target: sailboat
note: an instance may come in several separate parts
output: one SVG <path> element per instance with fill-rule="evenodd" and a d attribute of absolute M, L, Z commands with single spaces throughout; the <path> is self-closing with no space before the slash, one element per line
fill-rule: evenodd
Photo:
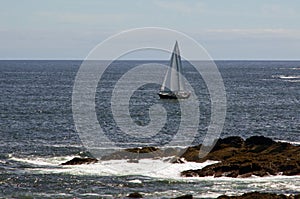
<path fill-rule="evenodd" d="M 172 55 L 170 61 L 170 65 L 164 78 L 164 80 L 159 92 L 158 93 L 161 99 L 184 99 L 189 98 L 189 97 L 191 93 L 190 92 L 185 90 L 184 85 L 184 84 L 181 73 L 182 69 L 182 65 L 180 53 L 178 45 L 178 42 L 176 41 Z"/>

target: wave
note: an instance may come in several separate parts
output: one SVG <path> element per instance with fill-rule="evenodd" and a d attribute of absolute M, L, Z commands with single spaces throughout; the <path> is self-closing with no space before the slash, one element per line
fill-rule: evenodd
<path fill-rule="evenodd" d="M 202 163 L 190 162 L 186 162 L 182 164 L 177 164 L 171 163 L 166 161 L 166 158 L 158 159 L 142 159 L 137 163 L 131 163 L 126 160 L 116 160 L 102 161 L 93 164 L 73 165 L 61 166 L 60 164 L 67 161 L 79 156 L 66 156 L 64 157 L 40 158 L 21 158 L 11 157 L 9 160 L 20 162 L 33 165 L 33 167 L 26 167 L 25 170 L 29 172 L 38 173 L 62 173 L 74 175 L 82 175 L 105 176 L 115 175 L 119 176 L 136 175 L 151 177 L 155 178 L 170 179 L 177 179 L 198 180 L 196 179 L 207 180 L 218 179 L 228 181 L 239 181 L 239 180 L 243 181 L 247 180 L 252 181 L 271 179 L 294 178 L 299 178 L 300 181 L 300 176 L 282 176 L 284 175 L 270 176 L 262 177 L 252 176 L 248 178 L 237 178 L 221 177 L 215 178 L 211 176 L 198 178 L 192 177 L 181 177 L 180 174 L 183 171 L 193 169 L 200 169 L 206 166 L 217 163 L 218 161 L 207 160 L 207 161 Z M 288 143 L 296 144 L 300 145 L 300 142 L 290 142 Z M 277 141 L 283 142 L 287 142 L 289 141 L 279 140 Z M 140 181 L 133 181 L 133 183 L 140 183 Z M 153 168 L 161 168 L 154 171 Z M 48 166 L 50 167 L 43 167 Z"/>
<path fill-rule="evenodd" d="M 272 78 L 275 79 L 281 79 L 283 81 L 297 83 L 295 82 L 300 82 L 300 75 L 291 76 L 283 75 L 272 75 Z M 265 80 L 270 80 L 268 79 L 262 79 Z"/>
<path fill-rule="evenodd" d="M 91 164 L 78 165 L 66 166 L 60 166 L 60 164 L 67 161 L 79 156 L 68 156 L 64 157 L 42 158 L 21 158 L 11 157 L 10 160 L 34 165 L 32 168 L 26 168 L 27 172 L 42 173 L 67 173 L 73 175 L 80 175 L 107 176 L 116 175 L 120 176 L 131 175 L 141 175 L 145 176 L 158 178 L 179 179 L 183 179 L 183 177 L 180 177 L 180 173 L 185 170 L 194 169 L 200 169 L 208 165 L 213 164 L 218 162 L 216 161 L 207 161 L 203 163 L 187 162 L 183 164 L 174 164 L 166 161 L 172 157 L 157 159 L 142 159 L 137 163 L 130 163 L 126 160 L 118 160 L 100 161 L 99 163 Z M 157 170 L 154 168 L 159 168 Z"/>
<path fill-rule="evenodd" d="M 299 80 L 286 80 L 284 81 L 291 82 L 295 82 L 293 83 L 297 82 L 300 82 L 300 78 Z"/>
<path fill-rule="evenodd" d="M 277 142 L 289 143 L 295 145 L 300 145 L 300 142 L 296 142 L 284 140 L 274 140 Z"/>
<path fill-rule="evenodd" d="M 300 68 L 295 67 L 293 68 L 278 68 L 281 70 L 300 70 Z"/>
<path fill-rule="evenodd" d="M 20 162 L 33 165 L 34 166 L 57 166 L 63 162 L 71 159 L 76 156 L 61 156 L 48 158 L 42 157 L 23 158 L 14 157 L 13 155 L 9 154 L 8 156 L 10 160 L 18 162 Z"/>
<path fill-rule="evenodd" d="M 300 75 L 293 76 L 279 75 L 274 75 L 271 77 L 275 78 L 284 79 L 300 79 Z"/>
<path fill-rule="evenodd" d="M 16 161 L 20 164 L 24 163 L 27 167 L 23 168 L 24 172 L 31 174 L 56 174 L 67 175 L 104 177 L 107 176 L 115 176 L 119 177 L 126 176 L 130 176 L 130 178 L 126 178 L 124 183 L 129 183 L 133 186 L 141 186 L 138 184 L 151 183 L 165 183 L 169 184 L 180 183 L 180 186 L 187 187 L 180 190 L 166 190 L 155 191 L 151 193 L 145 193 L 144 195 L 150 198 L 158 198 L 177 195 L 183 195 L 188 193 L 192 194 L 195 198 L 215 198 L 223 194 L 230 195 L 235 195 L 244 193 L 250 190 L 259 191 L 272 190 L 281 194 L 283 189 L 287 193 L 293 193 L 297 190 L 300 190 L 300 176 L 285 176 L 281 175 L 264 177 L 252 176 L 248 178 L 237 178 L 223 177 L 215 178 L 211 176 L 207 177 L 181 177 L 180 172 L 184 170 L 193 169 L 200 169 L 208 165 L 216 163 L 216 161 L 207 161 L 203 163 L 187 162 L 180 164 L 173 164 L 165 161 L 167 159 L 145 159 L 139 160 L 139 163 L 130 163 L 125 160 L 118 160 L 100 161 L 99 163 L 84 165 L 61 166 L 60 164 L 73 158 L 79 156 L 64 156 L 66 157 L 36 158 L 32 157 L 28 158 L 20 158 L 12 157 L 8 160 Z M 192 185 L 197 185 L 195 188 L 187 186 L 190 184 Z M 239 189 L 232 189 L 232 187 L 239 187 Z M 153 170 L 153 168 L 163 168 L 161 169 Z M 33 164 L 30 166 L 27 164 Z"/>

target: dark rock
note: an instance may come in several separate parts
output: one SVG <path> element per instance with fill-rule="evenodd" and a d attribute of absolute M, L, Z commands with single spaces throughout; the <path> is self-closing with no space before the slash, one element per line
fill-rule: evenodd
<path fill-rule="evenodd" d="M 163 150 L 163 156 L 166 157 L 181 155 L 182 153 L 182 149 L 177 149 L 179 148 L 175 149 L 177 148 L 167 148 Z"/>
<path fill-rule="evenodd" d="M 183 176 L 190 177 L 198 177 L 210 176 L 219 177 L 223 176 L 230 177 L 248 177 L 252 175 L 261 176 L 276 175 L 280 173 L 284 175 L 300 175 L 300 146 L 294 146 L 288 143 L 275 142 L 272 139 L 261 136 L 255 136 L 248 138 L 245 142 L 242 138 L 236 137 L 231 137 L 218 140 L 212 151 L 204 158 L 199 158 L 198 155 L 201 145 L 193 147 L 189 147 L 182 156 L 188 161 L 203 162 L 207 160 L 216 160 L 221 162 L 211 165 L 209 165 L 201 169 L 184 171 L 180 174 Z"/>
<path fill-rule="evenodd" d="M 184 195 L 182 196 L 180 196 L 172 199 L 193 199 L 193 196 L 191 195 Z"/>
<path fill-rule="evenodd" d="M 269 147 L 275 144 L 276 144 L 276 142 L 269 138 L 262 136 L 253 136 L 247 139 L 246 138 L 245 144 L 249 149 L 250 150 L 255 153 L 259 153 L 263 151 Z"/>
<path fill-rule="evenodd" d="M 237 136 L 231 136 L 223 139 L 219 139 L 216 143 L 212 151 L 214 151 L 230 147 L 239 148 L 240 148 L 244 145 L 244 141 L 241 137 Z"/>
<path fill-rule="evenodd" d="M 201 147 L 201 145 L 197 145 L 197 146 L 188 147 L 185 151 L 181 156 L 182 157 L 187 161 L 191 161 L 196 162 L 202 161 L 199 158 L 199 151 Z"/>
<path fill-rule="evenodd" d="M 187 161 L 202 162 L 203 162 L 207 160 L 212 160 L 221 161 L 225 159 L 233 156 L 243 147 L 244 147 L 245 142 L 244 141 L 241 137 L 236 136 L 232 136 L 226 138 L 217 140 L 215 145 L 208 155 L 203 158 L 199 158 L 199 151 L 201 147 L 201 145 L 190 147 L 188 147 L 181 157 L 184 157 Z"/>
<path fill-rule="evenodd" d="M 139 160 L 137 159 L 130 159 L 126 161 L 129 163 L 139 163 Z"/>
<path fill-rule="evenodd" d="M 181 158 L 174 158 L 176 159 L 172 160 L 172 163 L 177 163 L 182 164 L 186 162 Z"/>
<path fill-rule="evenodd" d="M 160 149 L 156 148 L 158 147 L 154 147 L 150 146 L 151 147 L 142 147 L 138 148 L 126 149 L 124 150 L 132 153 L 149 153 L 154 152 Z"/>
<path fill-rule="evenodd" d="M 270 138 L 269 138 L 262 136 L 253 136 L 251 137 L 246 139 L 245 144 L 249 146 L 253 146 L 260 145 L 269 146 L 276 143 L 275 141 L 274 141 Z"/>
<path fill-rule="evenodd" d="M 156 147 L 150 146 L 148 147 L 139 147 L 135 148 L 123 149 L 114 152 L 108 155 L 104 156 L 101 157 L 101 160 L 106 160 L 125 159 L 138 159 L 136 160 L 148 158 L 153 158 L 172 157 L 170 156 L 177 157 L 183 154 L 183 149 L 179 148 L 169 148 L 161 149 Z"/>
<path fill-rule="evenodd" d="M 84 158 L 77 157 L 73 158 L 73 159 L 61 164 L 62 165 L 77 165 L 86 164 L 97 163 L 98 161 L 97 159 L 93 158 Z"/>
<path fill-rule="evenodd" d="M 246 193 L 240 196 L 229 196 L 223 195 L 218 197 L 217 199 L 294 199 L 298 197 L 299 195 L 293 196 L 289 196 L 281 194 L 280 195 L 272 193 L 265 193 L 253 192 L 249 192 L 251 193 Z"/>
<path fill-rule="evenodd" d="M 154 147 L 144 147 L 121 150 L 101 158 L 101 160 L 122 159 L 126 159 L 130 162 L 137 163 L 139 159 L 146 158 L 155 158 L 168 157 L 172 155 L 178 158 L 170 158 L 170 161 L 174 163 L 183 163 L 185 161 L 203 162 L 207 160 L 215 160 L 220 162 L 215 164 L 209 165 L 201 169 L 184 171 L 180 175 L 187 177 L 199 177 L 210 176 L 219 177 L 223 176 L 230 177 L 248 177 L 252 175 L 263 176 L 276 175 L 280 173 L 284 175 L 300 175 L 300 146 L 294 146 L 288 143 L 275 142 L 272 139 L 261 136 L 255 136 L 248 138 L 245 142 L 242 138 L 235 136 L 217 140 L 214 148 L 210 151 L 206 157 L 200 158 L 199 155 L 200 145 L 189 147 L 185 150 L 175 148 L 161 149 Z M 95 163 L 99 161 L 94 158 L 82 158 L 76 157 L 71 160 L 61 164 L 62 165 L 74 165 Z M 180 152 L 181 156 L 176 156 Z"/>
<path fill-rule="evenodd" d="M 131 198 L 143 198 L 142 194 L 141 194 L 137 192 L 133 192 L 135 193 L 131 193 L 126 197 Z"/>
<path fill-rule="evenodd" d="M 126 149 L 118 151 L 115 152 L 106 156 L 101 157 L 101 160 L 105 160 L 122 159 L 135 159 L 152 158 L 163 157 L 164 155 L 163 151 L 156 147 L 149 146 L 151 147 L 142 147 Z"/>

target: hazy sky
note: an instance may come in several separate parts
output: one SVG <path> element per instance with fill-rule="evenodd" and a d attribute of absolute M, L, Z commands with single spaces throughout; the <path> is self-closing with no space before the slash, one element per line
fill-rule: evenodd
<path fill-rule="evenodd" d="M 147 1 L 137 0 L 116 1 L 86 0 L 53 0 L 49 1 L 33 0 L 0 0 L 0 59 L 84 59 L 93 47 L 111 35 L 130 28 L 150 26 L 170 28 L 183 32 L 192 37 L 205 47 L 213 59 L 300 59 L 300 0 L 253 0 L 249 1 L 235 0 L 192 0 L 188 1 L 160 0 Z"/>

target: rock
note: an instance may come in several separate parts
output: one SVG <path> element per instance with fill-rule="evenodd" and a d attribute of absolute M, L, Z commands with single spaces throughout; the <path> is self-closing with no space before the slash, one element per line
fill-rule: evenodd
<path fill-rule="evenodd" d="M 201 145 L 188 148 L 183 156 L 187 161 L 203 162 L 207 160 L 216 160 L 221 162 L 211 165 L 209 165 L 201 169 L 184 171 L 180 175 L 187 177 L 199 177 L 210 176 L 219 177 L 223 176 L 228 177 L 248 177 L 252 175 L 263 176 L 276 175 L 280 173 L 284 175 L 300 175 L 300 146 L 294 146 L 288 143 L 275 142 L 272 139 L 261 136 L 254 136 L 249 138 L 245 141 L 239 137 L 230 137 L 223 139 L 219 139 L 211 152 L 205 158 L 199 158 L 198 155 Z"/>
<path fill-rule="evenodd" d="M 101 157 L 101 160 L 106 160 L 125 159 L 136 159 L 151 158 L 162 157 L 163 155 L 163 151 L 158 148 L 150 146 L 151 147 L 143 147 L 131 148 L 118 151 L 115 152 L 105 156 Z"/>
<path fill-rule="evenodd" d="M 139 163 L 139 160 L 137 159 L 130 159 L 126 161 L 129 163 Z"/>
<path fill-rule="evenodd" d="M 172 199 L 193 199 L 193 196 L 191 195 L 184 195 L 182 196 L 180 196 Z"/>
<path fill-rule="evenodd" d="M 181 176 L 188 177 L 202 177 L 206 176 L 223 177 L 221 176 L 237 178 L 249 177 L 253 175 L 258 176 L 265 176 L 281 174 L 286 175 L 300 175 L 300 146 L 294 146 L 288 143 L 275 142 L 272 139 L 261 136 L 253 136 L 245 140 L 237 136 L 233 136 L 217 140 L 215 145 L 205 158 L 199 158 L 199 152 L 201 145 L 189 147 L 185 150 L 174 148 L 161 149 L 151 146 L 120 150 L 107 156 L 102 157 L 101 160 L 122 159 L 128 160 L 128 162 L 137 163 L 139 159 L 146 158 L 157 158 L 174 156 L 174 158 L 170 158 L 170 161 L 174 163 L 183 163 L 186 161 L 203 162 L 207 160 L 214 160 L 219 162 L 215 164 L 209 165 L 201 169 L 193 170 L 189 170 L 181 172 Z M 71 160 L 61 164 L 62 165 L 75 165 L 95 163 L 99 161 L 94 158 L 82 158 L 76 157 Z M 182 154 L 181 156 L 177 156 L 178 153 Z"/>
<path fill-rule="evenodd" d="M 229 196 L 223 195 L 218 197 L 217 199 L 294 199 L 299 198 L 300 195 L 293 196 L 289 196 L 281 194 L 280 195 L 272 193 L 265 193 L 253 192 L 249 192 L 251 193 L 246 193 L 240 196 Z"/>
<path fill-rule="evenodd" d="M 168 157 L 180 155 L 182 154 L 182 149 L 177 149 L 179 148 L 175 149 L 177 148 L 167 148 L 163 150 L 163 155 L 164 157 Z"/>
<path fill-rule="evenodd" d="M 260 145 L 269 146 L 276 143 L 275 141 L 274 141 L 270 138 L 269 138 L 262 136 L 253 136 L 251 137 L 246 139 L 245 144 L 249 146 L 253 146 Z"/>
<path fill-rule="evenodd" d="M 237 136 L 231 136 L 223 139 L 219 139 L 216 143 L 212 151 L 214 151 L 230 147 L 239 148 L 240 148 L 244 145 L 244 141 L 241 137 Z"/>
<path fill-rule="evenodd" d="M 178 163 L 181 164 L 185 163 L 184 159 L 182 158 L 175 158 L 170 162 L 174 163 Z"/>
<path fill-rule="evenodd" d="M 131 193 L 126 197 L 131 198 L 143 198 L 142 194 L 141 194 L 137 192 L 133 192 L 135 193 Z"/>
<path fill-rule="evenodd" d="M 245 142 L 241 137 L 236 136 L 232 136 L 226 138 L 217 140 L 215 145 L 208 155 L 205 157 L 201 159 L 199 159 L 199 151 L 201 147 L 201 145 L 190 147 L 187 148 L 185 152 L 182 156 L 185 160 L 190 161 L 199 162 L 203 162 L 207 160 L 212 160 L 221 161 L 225 159 L 235 155 L 238 151 L 240 149 L 244 146 Z"/>
<path fill-rule="evenodd" d="M 132 153 L 149 153 L 154 152 L 160 149 L 156 148 L 158 147 L 154 147 L 150 146 L 151 147 L 140 147 L 136 148 L 126 149 L 124 150 Z"/>
<path fill-rule="evenodd" d="M 73 159 L 61 164 L 62 165 L 77 165 L 86 164 L 97 163 L 98 161 L 97 159 L 93 158 L 84 158 L 77 157 L 73 158 Z"/>
<path fill-rule="evenodd" d="M 263 136 L 253 136 L 247 139 L 246 139 L 245 143 L 248 148 L 253 152 L 259 153 L 260 152 L 266 149 L 272 145 L 276 144 L 276 142 L 269 138 L 267 138 Z"/>
<path fill-rule="evenodd" d="M 102 160 L 131 159 L 137 159 L 135 160 L 144 159 L 155 159 L 165 157 L 169 157 L 173 156 L 176 157 L 182 154 L 183 153 L 181 148 L 169 148 L 161 149 L 156 147 L 150 146 L 146 147 L 139 147 L 135 148 L 123 149 L 114 152 L 108 155 L 102 156 L 101 159 Z"/>

